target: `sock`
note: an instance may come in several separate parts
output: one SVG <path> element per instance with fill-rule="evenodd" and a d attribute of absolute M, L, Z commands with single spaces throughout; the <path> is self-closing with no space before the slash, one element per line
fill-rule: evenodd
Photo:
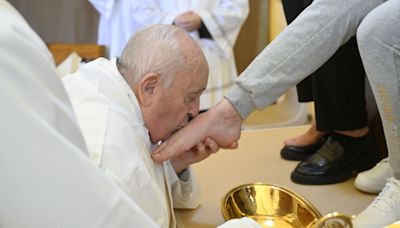
<path fill-rule="evenodd" d="M 339 142 L 343 147 L 345 150 L 346 151 L 350 150 L 360 143 L 364 141 L 369 137 L 369 133 L 368 132 L 365 136 L 359 137 L 352 137 L 341 134 L 335 132 L 331 134 L 332 138 Z"/>

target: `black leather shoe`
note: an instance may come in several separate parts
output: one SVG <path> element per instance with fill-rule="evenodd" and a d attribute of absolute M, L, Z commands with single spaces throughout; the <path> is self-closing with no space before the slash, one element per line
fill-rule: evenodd
<path fill-rule="evenodd" d="M 327 140 L 325 144 L 314 154 L 304 161 L 300 162 L 291 174 L 291 180 L 296 183 L 303 184 L 317 185 L 338 183 L 346 180 L 352 176 L 354 172 L 360 172 L 372 168 L 379 159 L 379 155 L 373 143 L 372 138 L 368 135 L 357 139 L 335 133 L 333 133 Z M 347 140 L 356 140 L 355 143 L 346 150 L 344 146 L 339 142 L 344 139 Z"/>
<path fill-rule="evenodd" d="M 326 137 L 323 137 L 315 143 L 311 145 L 305 146 L 285 146 L 282 148 L 280 153 L 282 158 L 287 160 L 300 161 L 307 159 L 310 156 L 319 150 L 326 141 L 328 137 L 329 136 L 324 136 Z"/>

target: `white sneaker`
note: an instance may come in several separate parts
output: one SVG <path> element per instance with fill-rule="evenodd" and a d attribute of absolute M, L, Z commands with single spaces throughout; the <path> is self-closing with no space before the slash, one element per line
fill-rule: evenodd
<path fill-rule="evenodd" d="M 388 178 L 393 177 L 393 172 L 389 165 L 388 158 L 384 158 L 372 168 L 369 170 L 359 173 L 356 178 L 354 184 L 356 188 L 362 191 L 370 193 L 377 193 L 381 192 L 385 185 Z"/>
<path fill-rule="evenodd" d="M 388 179 L 384 189 L 382 191 L 366 209 L 356 216 L 356 217 L 353 221 L 353 228 L 380 228 L 393 223 L 400 220 L 400 181 L 392 177 Z"/>

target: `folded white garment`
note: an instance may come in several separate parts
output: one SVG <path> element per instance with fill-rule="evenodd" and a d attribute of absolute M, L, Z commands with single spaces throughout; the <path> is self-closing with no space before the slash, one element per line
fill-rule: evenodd
<path fill-rule="evenodd" d="M 76 52 L 72 52 L 66 59 L 57 66 L 57 70 L 59 74 L 60 78 L 63 78 L 65 75 L 74 73 L 79 67 L 82 63 L 82 57 L 79 56 Z"/>
<path fill-rule="evenodd" d="M 262 228 L 262 226 L 254 221 L 253 219 L 247 217 L 243 217 L 239 219 L 234 219 L 230 220 L 223 224 L 217 227 L 220 228 Z"/>

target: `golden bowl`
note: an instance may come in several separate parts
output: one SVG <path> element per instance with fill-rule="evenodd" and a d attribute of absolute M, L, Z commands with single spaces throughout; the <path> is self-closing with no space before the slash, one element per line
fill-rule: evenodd
<path fill-rule="evenodd" d="M 352 227 L 351 222 L 351 217 L 337 213 L 329 214 L 323 217 L 317 209 L 306 199 L 288 188 L 276 185 L 263 183 L 252 183 L 236 187 L 229 191 L 224 197 L 222 201 L 221 211 L 223 216 L 226 221 L 235 218 L 248 217 L 253 219 L 263 227 Z"/>
<path fill-rule="evenodd" d="M 400 221 L 398 221 L 394 223 L 385 227 L 386 228 L 400 228 Z"/>

